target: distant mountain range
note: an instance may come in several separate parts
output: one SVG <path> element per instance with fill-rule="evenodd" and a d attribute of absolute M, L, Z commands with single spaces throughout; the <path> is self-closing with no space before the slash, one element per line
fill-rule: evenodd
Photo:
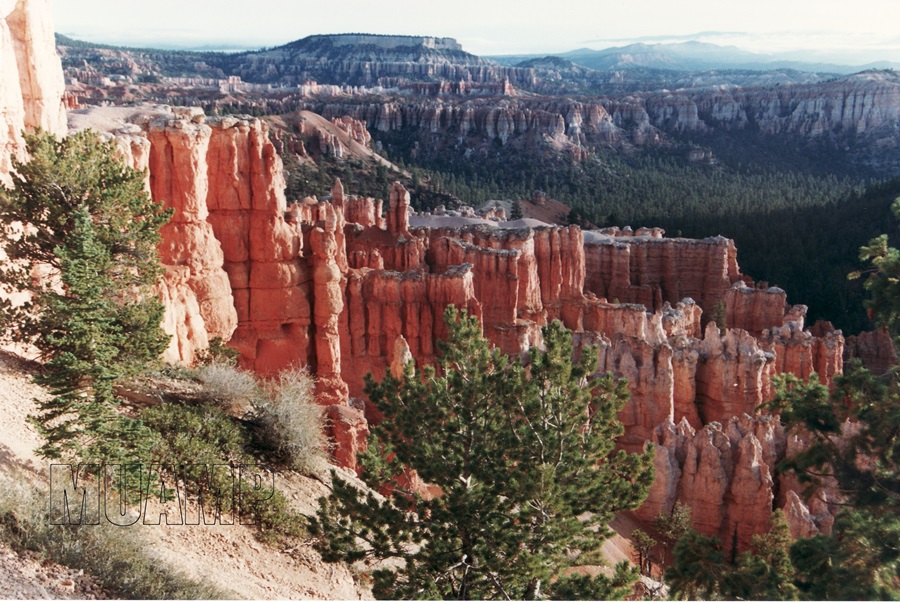
<path fill-rule="evenodd" d="M 602 71 L 641 68 L 694 72 L 716 70 L 744 70 L 767 71 L 785 69 L 821 73 L 847 74 L 869 69 L 900 69 L 900 64 L 886 61 L 854 66 L 826 63 L 808 62 L 746 51 L 732 46 L 724 46 L 694 41 L 687 41 L 682 43 L 634 44 L 597 50 L 583 48 L 549 56 L 566 59 L 579 66 Z M 486 57 L 506 66 L 526 66 L 532 61 L 546 57 L 544 55 L 507 55 Z"/>
<path fill-rule="evenodd" d="M 704 72 L 721 70 L 761 71 L 792 70 L 810 73 L 847 74 L 873 69 L 900 69 L 900 63 L 888 61 L 854 65 L 809 61 L 781 55 L 750 52 L 739 48 L 695 41 L 672 43 L 639 43 L 596 50 L 584 48 L 553 54 L 522 54 L 479 57 L 466 52 L 451 38 L 437 38 L 425 36 L 391 36 L 367 34 L 311 35 L 275 48 L 252 49 L 226 43 L 194 47 L 174 47 L 163 44 L 153 48 L 160 50 L 201 54 L 240 55 L 265 60 L 275 54 L 279 59 L 283 56 L 339 60 L 364 58 L 377 61 L 388 61 L 406 53 L 405 59 L 421 63 L 457 63 L 486 66 L 495 63 L 505 67 L 544 68 L 570 70 L 569 61 L 577 67 L 600 71 L 633 70 L 661 70 L 679 72 Z M 57 33 L 58 44 L 62 46 L 105 49 L 125 49 L 117 46 L 79 41 Z M 227 48 L 234 49 L 230 52 L 216 52 Z"/>

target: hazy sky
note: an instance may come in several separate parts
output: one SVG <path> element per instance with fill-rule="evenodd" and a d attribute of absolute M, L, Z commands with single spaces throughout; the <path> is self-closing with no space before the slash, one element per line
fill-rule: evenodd
<path fill-rule="evenodd" d="M 160 44 L 273 46 L 314 34 L 355 32 L 456 37 L 467 51 L 482 55 L 557 52 L 583 47 L 602 48 L 641 40 L 646 42 L 696 39 L 763 52 L 818 50 L 821 59 L 853 63 L 883 59 L 900 62 L 900 0 L 755 0 L 743 2 L 716 0 L 524 0 L 501 2 L 493 0 L 455 0 L 447 3 L 428 0 L 345 0 L 338 2 L 323 0 L 130 0 L 51 0 L 57 31 L 85 40 L 133 45 Z"/>

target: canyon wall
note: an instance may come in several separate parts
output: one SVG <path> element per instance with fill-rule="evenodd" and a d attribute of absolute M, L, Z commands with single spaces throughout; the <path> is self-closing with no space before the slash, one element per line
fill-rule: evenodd
<path fill-rule="evenodd" d="M 56 52 L 49 0 L 1 0 L 0 5 L 0 185 L 9 183 L 10 157 L 24 158 L 23 132 L 32 132 L 38 129 L 57 135 L 64 135 L 68 130 L 63 100 L 65 89 L 62 67 Z"/>
<path fill-rule="evenodd" d="M 668 509 L 676 499 L 692 505 L 704 532 L 720 534 L 744 548 L 752 535 L 765 529 L 771 508 L 790 506 L 798 528 L 809 532 L 828 521 L 797 522 L 822 510 L 808 507 L 798 495 L 788 499 L 774 476 L 774 464 L 790 443 L 773 419 L 753 417 L 772 394 L 772 376 L 787 371 L 805 378 L 815 371 L 826 383 L 842 369 L 844 339 L 825 324 L 805 330 L 805 306 L 788 307 L 782 290 L 757 287 L 740 273 L 734 244 L 726 239 L 668 239 L 660 229 L 584 231 L 572 225 L 508 228 L 459 217 L 419 216 L 411 226 L 409 192 L 395 183 L 387 202 L 348 195 L 337 181 L 328 199 L 286 200 L 282 165 L 264 122 L 252 118 L 206 117 L 196 110 L 170 109 L 117 130 L 123 155 L 149 168 L 148 185 L 154 197 L 175 209 L 175 216 L 163 233 L 162 256 L 167 269 L 163 296 L 169 306 L 167 328 L 176 337 L 169 355 L 187 363 L 214 336 L 224 337 L 241 352 L 242 366 L 268 376 L 292 365 L 307 365 L 317 378 L 317 399 L 327 406 L 339 462 L 354 467 L 356 451 L 364 445 L 368 422 L 382 417 L 362 399 L 363 376 L 371 372 L 377 379 L 411 360 L 419 367 L 434 360 L 437 341 L 447 334 L 441 315 L 449 303 L 466 309 L 481 320 L 487 338 L 508 354 L 520 354 L 541 343 L 541 326 L 557 318 L 575 333 L 576 350 L 596 346 L 600 371 L 627 378 L 632 397 L 619 416 L 626 428 L 620 446 L 634 451 L 653 441 L 662 471 L 641 516 Z"/>
<path fill-rule="evenodd" d="M 419 367 L 435 359 L 435 342 L 446 334 L 442 312 L 451 303 L 479 317 L 489 340 L 507 353 L 520 354 L 541 343 L 541 326 L 557 318 L 573 331 L 579 354 L 588 344 L 598 349 L 600 371 L 627 378 L 632 397 L 619 416 L 626 430 L 620 446 L 633 451 L 653 443 L 658 478 L 638 516 L 648 520 L 680 500 L 693 508 L 696 527 L 744 550 L 753 534 L 766 530 L 772 508 L 785 508 L 795 533 L 810 534 L 830 528 L 832 498 L 819 496 L 805 502 L 797 484 L 775 475 L 774 464 L 804 443 L 757 410 L 772 395 L 772 376 L 785 371 L 806 378 L 815 371 L 826 384 L 842 370 L 845 342 L 840 332 L 821 324 L 807 331 L 803 306 L 788 307 L 781 289 L 756 286 L 741 275 L 732 241 L 669 239 L 660 230 L 582 232 L 578 227 L 505 228 L 445 223 L 437 217 L 426 227 L 410 227 L 410 194 L 396 183 L 387 202 L 347 195 L 337 182 L 329 199 L 285 199 L 282 163 L 262 120 L 236 117 L 207 118 L 200 110 L 164 108 L 110 128 L 125 161 L 148 170 L 147 186 L 154 198 L 174 210 L 159 251 L 166 270 L 158 291 L 167 308 L 163 326 L 173 337 L 165 358 L 190 364 L 214 337 L 231 341 L 245 367 L 267 376 L 294 365 L 306 365 L 317 377 L 317 400 L 326 405 L 339 463 L 352 467 L 376 411 L 360 399 L 366 372 L 378 378 L 412 360 Z M 510 99 L 455 104 L 422 101 L 324 106 L 324 115 L 361 145 L 369 142 L 353 118 L 379 132 L 411 126 L 435 133 L 453 128 L 462 138 L 474 132 L 505 144 L 516 138 L 549 139 L 577 147 L 586 142 L 651 142 L 662 131 L 696 131 L 723 126 L 739 128 L 753 122 L 765 133 L 797 132 L 814 136 L 837 128 L 866 135 L 897 123 L 897 83 L 887 75 L 863 74 L 850 79 L 852 94 L 839 84 L 816 100 L 800 86 L 758 94 L 667 93 L 591 103 Z M 48 0 L 0 0 L 0 178 L 8 183 L 9 157 L 22 155 L 21 132 L 39 128 L 61 136 L 67 130 L 61 66 L 54 51 Z M 529 82 L 530 71 L 491 66 L 474 57 L 462 66 L 437 55 L 422 63 L 372 64 L 359 74 L 360 81 L 388 83 L 402 77 L 490 82 Z M 889 341 L 878 334 L 854 339 L 847 356 L 890 362 Z M 307 64 L 297 63 L 284 76 L 305 79 Z M 452 44 L 435 42 L 428 52 L 457 53 Z M 262 56 L 250 67 L 268 70 L 273 56 Z"/>
<path fill-rule="evenodd" d="M 491 141 L 499 140 L 503 145 L 516 138 L 537 144 L 544 137 L 576 146 L 588 143 L 616 144 L 624 140 L 642 141 L 654 135 L 647 121 L 647 127 L 625 129 L 616 123 L 601 102 L 588 103 L 557 99 L 502 98 L 459 100 L 451 102 L 427 99 L 394 100 L 378 103 L 334 100 L 326 103 L 308 102 L 309 108 L 329 118 L 349 116 L 362 121 L 374 132 L 385 132 L 411 127 L 432 135 L 452 130 L 456 139 L 463 141 L 468 136 L 477 134 Z"/>
<path fill-rule="evenodd" d="M 897 353 L 890 335 L 886 328 L 883 327 L 871 332 L 863 332 L 856 336 L 848 336 L 845 348 L 845 359 L 850 360 L 855 358 L 860 360 L 868 369 L 877 374 L 884 374 L 891 367 L 898 363 Z"/>
<path fill-rule="evenodd" d="M 657 142 L 667 134 L 747 129 L 774 136 L 788 135 L 801 138 L 848 135 L 867 140 L 881 149 L 887 160 L 896 161 L 898 148 L 895 128 L 900 121 L 900 77 L 889 72 L 865 72 L 829 82 L 788 86 L 735 88 L 730 91 L 688 88 L 677 92 L 643 92 L 588 101 L 543 97 L 457 98 L 451 101 L 422 98 L 393 98 L 386 102 L 370 102 L 363 98 L 334 98 L 328 101 L 307 100 L 303 106 L 330 118 L 349 116 L 364 121 L 373 132 L 383 132 L 412 127 L 425 137 L 451 131 L 460 141 L 476 133 L 489 141 L 534 145 L 544 137 L 576 147 L 629 143 L 639 145 Z"/>

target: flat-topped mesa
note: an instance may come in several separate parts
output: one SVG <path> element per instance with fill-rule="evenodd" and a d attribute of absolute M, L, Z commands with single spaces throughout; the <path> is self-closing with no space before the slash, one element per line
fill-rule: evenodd
<path fill-rule="evenodd" d="M 472 82 L 479 85 L 509 81 L 512 85 L 534 85 L 537 76 L 534 69 L 504 66 L 465 52 L 453 38 L 438 38 L 426 36 L 381 36 L 361 34 L 313 35 L 275 48 L 240 54 L 214 61 L 218 67 L 240 77 L 245 82 L 307 87 L 309 81 L 339 84 L 347 91 L 358 86 L 396 89 L 411 82 Z M 324 115 L 328 119 L 351 114 L 342 112 L 336 115 Z"/>
<path fill-rule="evenodd" d="M 439 50 L 462 51 L 462 46 L 453 38 L 446 37 L 420 36 L 390 35 L 364 34 L 335 34 L 326 36 L 312 36 L 311 39 L 327 39 L 335 46 L 374 46 L 378 48 L 389 49 L 420 46 L 426 48 Z"/>
<path fill-rule="evenodd" d="M 65 85 L 61 63 L 56 51 L 49 0 L 3 0 L 0 4 L 0 185 L 12 183 L 9 177 L 12 156 L 25 160 L 22 133 L 40 130 L 62 137 L 67 131 L 66 108 L 64 103 Z"/>

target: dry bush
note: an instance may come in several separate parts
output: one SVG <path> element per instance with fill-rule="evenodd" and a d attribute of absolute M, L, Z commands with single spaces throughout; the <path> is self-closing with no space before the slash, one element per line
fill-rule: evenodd
<path fill-rule="evenodd" d="M 256 377 L 249 372 L 242 370 L 227 362 L 213 362 L 197 369 L 197 378 L 204 387 L 205 395 L 225 411 L 230 412 L 245 410 L 254 404 L 260 393 L 260 388 Z"/>
<path fill-rule="evenodd" d="M 290 369 L 283 372 L 266 386 L 265 398 L 257 407 L 260 422 L 263 426 L 270 445 L 281 458 L 292 468 L 301 472 L 311 472 L 326 455 L 327 445 L 324 432 L 325 424 L 324 409 L 314 401 L 315 380 L 305 369 Z"/>

